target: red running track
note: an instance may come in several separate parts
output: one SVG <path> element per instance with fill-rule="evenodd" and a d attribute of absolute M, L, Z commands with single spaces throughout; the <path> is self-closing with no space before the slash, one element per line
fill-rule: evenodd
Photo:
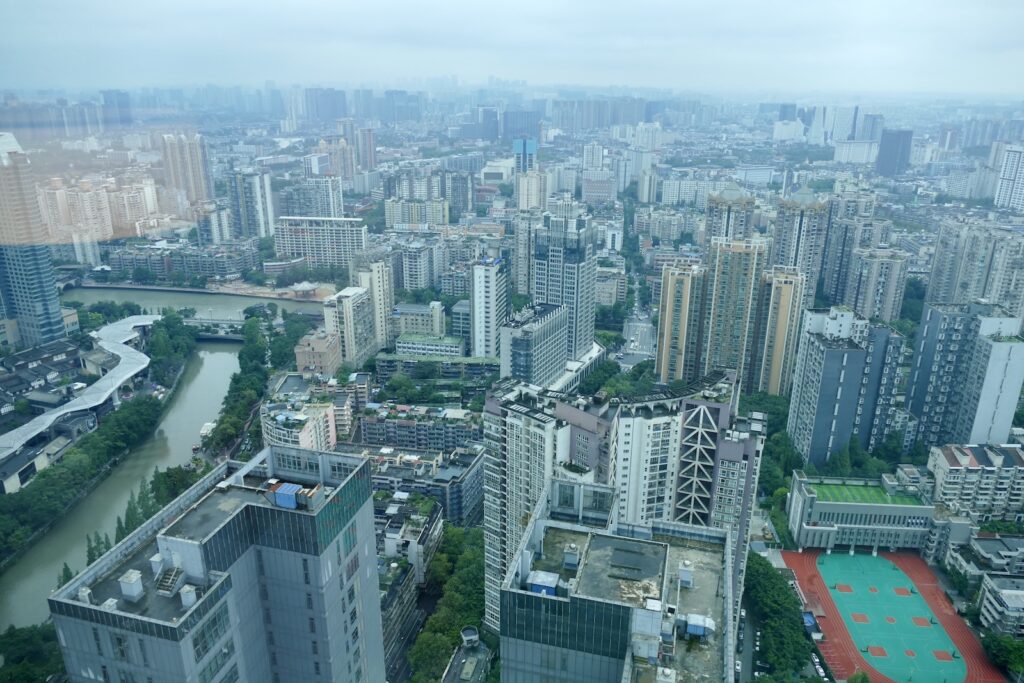
<path fill-rule="evenodd" d="M 825 638 L 817 644 L 836 678 L 844 680 L 859 670 L 867 673 L 873 683 L 897 683 L 873 668 L 863 657 L 855 645 L 817 569 L 816 562 L 819 551 L 792 552 L 786 551 L 781 554 L 787 566 L 794 571 L 801 589 L 809 602 L 818 601 L 825 613 L 825 619 L 820 619 L 819 623 Z M 979 641 L 963 620 L 958 616 L 931 569 L 920 557 L 909 554 L 881 553 L 898 566 L 911 580 L 957 648 L 967 667 L 966 683 L 1005 683 L 1005 677 L 989 662 Z"/>
<path fill-rule="evenodd" d="M 825 637 L 817 644 L 836 679 L 847 679 L 859 670 L 868 674 L 873 683 L 897 683 L 873 668 L 858 651 L 832 598 L 827 587 L 818 572 L 816 562 L 819 552 L 807 550 L 802 553 L 787 551 L 782 553 L 785 563 L 796 575 L 799 586 L 808 602 L 814 602 L 816 598 L 825 614 L 825 618 L 817 620 Z"/>
<path fill-rule="evenodd" d="M 967 665 L 968 675 L 967 680 L 973 683 L 1003 683 L 1006 679 L 988 659 L 980 642 L 961 617 L 957 615 L 952 604 L 944 592 L 931 568 L 919 556 L 885 552 L 881 554 L 893 562 L 913 581 L 919 593 L 925 600 L 945 631 L 953 641 Z"/>

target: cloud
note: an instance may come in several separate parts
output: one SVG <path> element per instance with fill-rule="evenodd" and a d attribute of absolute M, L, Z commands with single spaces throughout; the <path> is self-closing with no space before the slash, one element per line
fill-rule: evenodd
<path fill-rule="evenodd" d="M 498 5 L 471 0 L 366 2 L 305 0 L 265 3 L 237 0 L 163 0 L 72 3 L 43 0 L 9 4 L 5 9 L 6 32 L 0 46 L 0 84 L 18 88 L 217 84 L 310 83 L 347 85 L 387 83 L 450 75 L 475 83 L 492 75 L 543 84 L 623 85 L 717 92 L 786 92 L 829 91 L 896 93 L 985 93 L 1020 97 L 1022 85 L 1024 2 L 980 0 L 968 4 L 946 0 L 776 2 L 741 0 L 725 2 L 640 0 L 635 2 L 534 0 Z"/>

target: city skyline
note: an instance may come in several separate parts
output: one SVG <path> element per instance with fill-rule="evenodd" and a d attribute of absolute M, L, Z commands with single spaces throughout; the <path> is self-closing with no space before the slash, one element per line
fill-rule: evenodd
<path fill-rule="evenodd" d="M 258 19 L 243 14 L 241 4 L 155 3 L 143 7 L 117 2 L 102 19 L 118 40 L 98 42 L 81 27 L 96 19 L 95 10 L 70 6 L 57 13 L 26 5 L 8 8 L 10 24 L 19 26 L 0 49 L 0 77 L 9 88 L 109 85 L 116 87 L 175 86 L 200 82 L 262 84 L 267 80 L 327 84 L 397 83 L 441 78 L 473 83 L 493 77 L 526 81 L 539 87 L 567 84 L 604 87 L 627 83 L 630 87 L 721 93 L 741 91 L 784 97 L 799 93 L 1012 95 L 1016 84 L 1004 77 L 1004 65 L 1024 61 L 1024 49 L 1014 31 L 1024 20 L 1024 7 L 992 2 L 977 3 L 965 14 L 960 4 L 913 2 L 894 7 L 878 2 L 831 6 L 828 12 L 809 12 L 796 3 L 783 7 L 745 1 L 735 12 L 657 2 L 635 7 L 623 17 L 609 6 L 582 13 L 569 4 L 553 7 L 537 2 L 519 3 L 514 21 L 534 30 L 506 32 L 480 29 L 507 20 L 465 1 L 432 7 L 429 17 L 416 12 L 390 12 L 384 24 L 370 7 L 335 7 L 305 0 L 283 12 L 263 12 Z M 253 51 L 252 44 L 300 44 L 299 51 Z M 97 60 L 113 66 L 100 78 L 92 67 Z M 359 26 L 359 31 L 346 34 L 339 26 Z M 183 36 L 188 35 L 188 50 L 181 50 Z"/>

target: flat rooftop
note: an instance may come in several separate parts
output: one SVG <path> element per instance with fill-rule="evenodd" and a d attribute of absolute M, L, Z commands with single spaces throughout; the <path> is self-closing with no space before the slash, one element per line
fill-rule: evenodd
<path fill-rule="evenodd" d="M 889 494 L 880 485 L 854 485 L 814 483 L 807 486 L 817 494 L 819 500 L 825 502 L 858 503 L 875 504 L 908 505 L 920 506 L 925 504 L 921 499 L 913 495 L 900 493 Z"/>
<path fill-rule="evenodd" d="M 164 530 L 164 535 L 189 540 L 200 541 L 206 538 L 224 522 L 248 504 L 271 508 L 282 509 L 273 501 L 273 495 L 266 487 L 267 479 L 258 477 L 246 477 L 243 486 L 228 486 L 222 489 L 214 488 L 175 522 Z M 289 509 L 289 512 L 301 514 L 314 514 L 319 507 L 311 509 Z M 320 506 L 333 489 L 326 488 L 323 496 L 320 500 Z M 309 485 L 294 482 L 305 488 Z"/>
<path fill-rule="evenodd" d="M 620 537 L 593 534 L 578 570 L 576 594 L 599 599 L 608 599 L 638 607 L 643 607 L 647 599 L 661 600 L 667 550 L 659 544 Z"/>

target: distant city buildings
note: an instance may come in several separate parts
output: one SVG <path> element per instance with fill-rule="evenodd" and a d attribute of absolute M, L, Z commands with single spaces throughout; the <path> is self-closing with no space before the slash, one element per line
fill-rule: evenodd
<path fill-rule="evenodd" d="M 355 256 L 367 248 L 367 228 L 359 218 L 282 217 L 278 220 L 276 229 L 273 233 L 276 254 L 280 257 L 284 256 L 303 257 L 311 267 L 342 266 L 350 266 Z"/>

